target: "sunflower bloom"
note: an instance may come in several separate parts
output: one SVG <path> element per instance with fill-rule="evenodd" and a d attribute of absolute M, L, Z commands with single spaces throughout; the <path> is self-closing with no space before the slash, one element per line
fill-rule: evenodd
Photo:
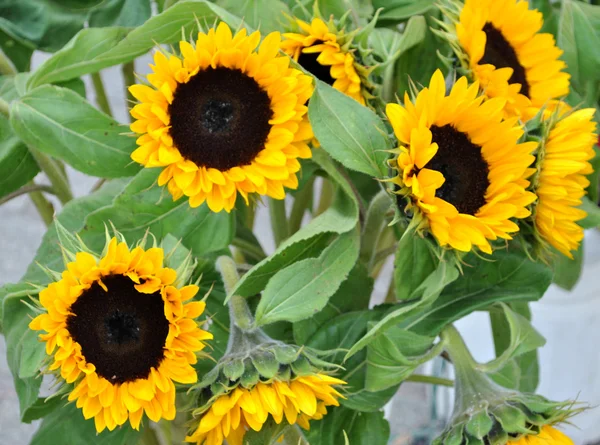
<path fill-rule="evenodd" d="M 586 194 L 585 190 L 590 184 L 586 176 L 593 172 L 593 167 L 588 161 L 594 157 L 594 146 L 599 138 L 595 133 L 596 125 L 593 119 L 595 109 L 582 109 L 565 115 L 550 126 L 548 137 L 542 144 L 538 158 L 538 172 L 534 186 L 539 199 L 535 209 L 535 220 L 536 231 L 543 239 L 569 258 L 573 258 L 571 251 L 576 250 L 584 235 L 583 230 L 576 222 L 586 217 L 586 212 L 578 208 L 582 203 L 582 197 Z"/>
<path fill-rule="evenodd" d="M 366 76 L 366 68 L 359 63 L 349 48 L 351 42 L 347 38 L 343 31 L 338 31 L 332 23 L 328 25 L 321 18 L 314 18 L 310 24 L 299 19 L 295 21 L 299 29 L 299 33 L 284 33 L 281 49 L 315 77 L 354 99 L 365 106 Z"/>
<path fill-rule="evenodd" d="M 543 427 L 538 435 L 526 435 L 516 440 L 509 442 L 509 445 L 574 445 L 574 442 L 566 435 L 552 426 L 547 425 Z"/>
<path fill-rule="evenodd" d="M 78 252 L 62 274 L 61 279 L 48 285 L 39 295 L 40 303 L 45 311 L 30 322 L 31 330 L 47 332 L 39 336 L 46 344 L 46 353 L 52 357 L 49 370 L 58 372 L 66 383 L 74 385 L 67 399 L 81 408 L 86 419 L 94 418 L 97 431 L 111 430 L 129 421 L 133 429 L 138 429 L 144 413 L 153 421 L 163 419 L 172 420 L 175 416 L 175 382 L 189 384 L 197 382 L 197 375 L 192 365 L 197 362 L 196 353 L 204 348 L 204 340 L 213 338 L 211 334 L 200 329 L 194 319 L 204 312 L 205 302 L 190 301 L 199 290 L 195 285 L 178 287 L 174 284 L 177 278 L 175 270 L 163 266 L 164 249 L 135 247 L 131 250 L 126 243 L 113 238 L 109 243 L 104 256 L 99 259 L 87 252 Z"/>
<path fill-rule="evenodd" d="M 130 87 L 130 93 L 141 102 L 130 110 L 135 121 L 131 125 L 131 130 L 141 135 L 137 140 L 139 148 L 132 153 L 132 159 L 146 167 L 163 167 L 157 184 L 166 185 L 175 200 L 186 195 L 192 208 L 206 202 L 212 211 L 231 211 L 239 193 L 248 204 L 248 196 L 255 193 L 282 200 L 285 196 L 284 187 L 295 189 L 298 185 L 299 159 L 312 157 L 308 143 L 313 135 L 307 116 L 307 102 L 313 91 L 312 78 L 291 67 L 289 58 L 279 54 L 280 33 L 270 33 L 260 44 L 260 32 L 255 32 L 248 36 L 244 28 L 233 36 L 230 28 L 223 22 L 206 34 L 200 32 L 194 46 L 185 40 L 180 42 L 181 57 L 156 52 L 148 79 L 151 86 L 137 85 Z"/>
<path fill-rule="evenodd" d="M 477 82 L 469 86 L 465 77 L 460 78 L 454 85 L 450 93 L 446 95 L 444 77 L 439 70 L 433 74 L 429 87 L 422 90 L 413 104 L 405 93 L 404 106 L 389 103 L 385 110 L 400 144 L 396 158 L 391 161 L 392 167 L 398 170 L 398 175 L 391 180 L 400 187 L 398 193 L 407 197 L 410 206 L 442 246 L 449 246 L 460 251 L 469 251 L 475 246 L 484 252 L 491 253 L 490 241 L 498 238 L 511 239 L 510 234 L 520 230 L 510 218 L 525 218 L 531 214 L 527 206 L 535 200 L 535 195 L 525 190 L 529 185 L 528 177 L 536 170 L 528 168 L 534 161 L 535 142 L 517 143 L 524 131 L 517 125 L 517 118 L 502 120 L 506 99 L 496 98 L 484 101 L 484 97 L 478 95 L 479 86 Z"/>
<path fill-rule="evenodd" d="M 338 398 L 344 398 L 332 385 L 344 385 L 344 381 L 319 373 L 298 377 L 290 381 L 273 380 L 267 383 L 260 382 L 249 389 L 239 386 L 227 393 L 217 396 L 202 415 L 198 427 L 192 435 L 186 438 L 186 442 L 192 442 L 201 445 L 220 445 L 226 440 L 229 445 L 243 445 L 244 434 L 250 429 L 260 431 L 270 415 L 278 425 L 285 419 L 290 425 L 297 424 L 305 429 L 310 429 L 309 420 L 320 420 L 327 412 L 327 406 L 339 406 Z"/>
<path fill-rule="evenodd" d="M 539 32 L 543 24 L 543 14 L 536 10 L 530 10 L 528 2 L 521 0 L 465 0 L 459 17 L 452 18 L 461 51 L 465 57 L 461 58 L 473 75 L 473 80 L 479 81 L 482 89 L 488 97 L 503 97 L 507 100 L 506 105 L 507 116 L 517 115 L 527 121 L 544 106 L 553 106 L 558 98 L 565 96 L 569 93 L 569 75 L 564 71 L 566 64 L 557 58 L 563 53 L 556 45 L 554 38 L 551 34 Z"/>

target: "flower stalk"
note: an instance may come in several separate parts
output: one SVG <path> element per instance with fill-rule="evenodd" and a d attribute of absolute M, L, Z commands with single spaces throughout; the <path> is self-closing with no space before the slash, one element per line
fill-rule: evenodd
<path fill-rule="evenodd" d="M 285 200 L 280 200 L 272 198 L 269 198 L 269 210 L 271 223 L 275 245 L 278 246 L 288 237 L 288 225 L 285 206 Z"/>
<path fill-rule="evenodd" d="M 96 101 L 99 107 L 103 112 L 112 117 L 112 113 L 103 83 L 100 72 L 96 72 L 91 74 L 93 85 L 96 95 Z"/>

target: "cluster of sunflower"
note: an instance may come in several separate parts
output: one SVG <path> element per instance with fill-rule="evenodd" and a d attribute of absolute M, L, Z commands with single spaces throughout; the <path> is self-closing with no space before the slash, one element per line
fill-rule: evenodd
<path fill-rule="evenodd" d="M 327 84 L 385 119 L 396 148 L 373 147 L 390 154 L 380 168 L 389 174 L 378 179 L 393 210 L 393 223 L 399 232 L 431 241 L 436 256 L 460 264 L 469 251 L 490 257 L 517 236 L 527 254 L 536 261 L 549 262 L 558 254 L 571 258 L 584 238 L 582 200 L 588 188 L 597 139 L 594 109 L 571 107 L 564 101 L 569 92 L 569 75 L 552 35 L 540 32 L 544 16 L 522 0 L 442 0 L 438 6 L 443 15 L 435 30 L 455 52 L 447 76 L 435 69 L 427 86 L 412 85 L 411 91 L 396 91 L 400 103 L 382 103 L 376 65 L 360 29 L 348 32 L 343 21 L 316 16 L 307 21 L 294 18 L 285 33 L 234 30 L 224 21 L 171 49 L 157 48 L 147 81 L 128 88 L 137 102 L 131 109 L 131 129 L 138 138 L 130 159 L 146 168 L 160 170 L 156 187 L 166 187 L 174 201 L 184 200 L 192 208 L 207 206 L 213 214 L 254 208 L 262 196 L 281 201 L 302 182 L 302 166 L 318 152 L 329 150 L 307 113 L 317 85 Z M 46 372 L 53 373 L 60 387 L 54 397 L 65 396 L 98 431 L 130 428 L 137 430 L 146 422 L 174 421 L 179 414 L 186 419 L 187 442 L 203 445 L 262 443 L 306 443 L 303 432 L 328 415 L 328 411 L 352 399 L 352 386 L 338 376 L 340 364 L 323 360 L 323 351 L 280 341 L 257 324 L 258 310 L 237 292 L 242 269 L 229 255 L 211 257 L 226 289 L 230 322 L 227 346 L 219 359 L 211 363 L 212 318 L 200 319 L 207 305 L 199 295 L 200 281 L 189 282 L 197 265 L 190 255 L 183 260 L 150 235 L 131 245 L 115 227 L 102 252 L 95 252 L 57 223 L 65 266 L 61 273 L 47 271 L 53 280 L 40 290 L 29 326 L 45 344 Z M 456 407 L 448 426 L 433 443 L 446 445 L 479 444 L 573 444 L 556 426 L 578 411 L 570 402 L 561 403 L 497 386 L 473 359 L 455 329 L 449 324 L 440 334 L 439 344 L 456 367 Z M 268 430 L 269 436 L 251 435 Z"/>

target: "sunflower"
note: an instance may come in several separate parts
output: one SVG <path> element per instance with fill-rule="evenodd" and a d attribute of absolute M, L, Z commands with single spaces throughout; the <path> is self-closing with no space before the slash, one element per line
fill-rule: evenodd
<path fill-rule="evenodd" d="M 73 385 L 67 400 L 75 401 L 86 419 L 94 418 L 97 431 L 110 430 L 129 421 L 133 429 L 138 429 L 144 412 L 153 422 L 164 418 L 170 420 L 175 417 L 175 382 L 189 384 L 197 382 L 197 375 L 192 365 L 197 362 L 196 353 L 205 347 L 203 341 L 212 338 L 211 334 L 201 330 L 194 319 L 204 312 L 205 302 L 190 301 L 199 290 L 195 285 L 176 287 L 177 274 L 175 270 L 163 266 L 164 249 L 136 247 L 130 250 L 126 243 L 113 238 L 109 243 L 104 256 L 100 259 L 85 251 L 77 252 L 73 261 L 68 263 L 61 279 L 48 285 L 38 296 L 44 312 L 32 320 L 29 326 L 32 330 L 47 332 L 39 336 L 46 344 L 46 353 L 52 357 L 49 371 L 57 371 L 67 384 Z"/>
<path fill-rule="evenodd" d="M 508 445 L 574 445 L 574 442 L 570 438 L 560 431 L 550 425 L 546 425 L 541 430 L 539 434 L 535 435 L 525 435 L 516 440 L 508 442 Z"/>
<path fill-rule="evenodd" d="M 257 51 L 260 40 L 259 31 L 248 35 L 243 28 L 234 36 L 227 25 L 221 21 L 216 30 L 211 28 L 207 34 L 199 33 L 195 46 L 185 40 L 180 42 L 181 57 L 155 52 L 152 73 L 146 77 L 151 85 L 132 85 L 130 93 L 141 102 L 132 108 L 131 113 L 135 120 L 131 125 L 131 130 L 141 135 L 137 140 L 139 147 L 131 155 L 132 159 L 146 167 L 164 167 L 158 179 L 158 185 L 166 185 L 175 200 L 185 195 L 193 208 L 206 202 L 212 211 L 231 211 L 239 193 L 248 204 L 248 195 L 254 193 L 280 199 L 285 197 L 284 187 L 295 189 L 298 185 L 299 158 L 311 158 L 311 151 L 307 144 L 312 138 L 312 131 L 306 115 L 306 103 L 313 91 L 312 78 L 291 67 L 289 58 L 279 54 L 280 33 L 272 33 L 266 36 Z"/>
<path fill-rule="evenodd" d="M 368 69 L 360 64 L 355 57 L 355 53 L 350 48 L 352 41 L 342 30 L 338 30 L 331 20 L 328 25 L 321 18 L 313 18 L 310 24 L 299 19 L 295 20 L 299 33 L 284 33 L 281 49 L 315 77 L 354 99 L 363 105 L 366 105 Z"/>
<path fill-rule="evenodd" d="M 198 427 L 192 435 L 187 437 L 185 441 L 205 445 L 221 445 L 225 439 L 229 445 L 243 445 L 244 434 L 250 429 L 260 431 L 270 415 L 278 425 L 285 419 L 290 425 L 297 424 L 306 429 L 310 429 L 309 420 L 320 420 L 327 412 L 327 406 L 339 406 L 338 398 L 343 397 L 333 386 L 344 384 L 346 382 L 321 373 L 300 376 L 290 381 L 286 381 L 274 379 L 267 383 L 259 382 L 249 389 L 239 386 L 227 393 L 216 396 L 209 402 L 208 407 L 202 414 Z"/>
<path fill-rule="evenodd" d="M 576 250 L 584 236 L 583 229 L 576 223 L 587 215 L 580 207 L 586 189 L 590 184 L 586 176 L 593 172 L 593 167 L 588 161 L 594 157 L 594 146 L 599 138 L 595 133 L 596 125 L 593 120 L 595 109 L 584 109 L 573 112 L 567 111 L 562 117 L 558 117 L 548 125 L 548 136 L 544 138 L 539 150 L 537 167 L 539 172 L 536 176 L 534 182 L 535 191 L 539 198 L 535 208 L 534 221 L 537 233 L 548 243 L 570 258 L 573 258 L 571 251 Z"/>
<path fill-rule="evenodd" d="M 465 0 L 458 16 L 450 14 L 449 17 L 454 24 L 459 47 L 454 50 L 461 53 L 459 57 L 471 72 L 474 79 L 478 81 L 488 97 L 503 97 L 507 100 L 506 105 L 507 116 L 516 115 L 526 120 L 532 117 L 544 106 L 552 106 L 556 99 L 569 94 L 569 74 L 563 71 L 566 67 L 565 63 L 557 58 L 563 53 L 556 45 L 553 35 L 539 32 L 543 24 L 543 16 L 541 12 L 529 9 L 529 2 L 521 0 Z"/>
<path fill-rule="evenodd" d="M 408 198 L 409 206 L 423 226 L 428 228 L 442 246 L 448 245 L 460 251 L 470 251 L 474 245 L 486 253 L 492 253 L 489 241 L 499 238 L 510 239 L 510 234 L 520 229 L 510 218 L 524 218 L 531 214 L 527 207 L 535 200 L 535 195 L 526 190 L 529 184 L 528 178 L 535 170 L 528 168 L 534 160 L 532 153 L 536 147 L 535 142 L 517 143 L 524 131 L 517 125 L 517 118 L 501 120 L 506 99 L 496 98 L 484 101 L 484 97 L 478 95 L 479 86 L 477 82 L 469 86 L 465 77 L 461 77 L 454 85 L 450 93 L 446 95 L 443 75 L 438 69 L 431 79 L 429 86 L 421 91 L 413 104 L 406 93 L 404 105 L 387 104 L 386 112 L 400 145 L 391 164 L 399 173 L 392 181 L 400 187 L 398 193 Z"/>

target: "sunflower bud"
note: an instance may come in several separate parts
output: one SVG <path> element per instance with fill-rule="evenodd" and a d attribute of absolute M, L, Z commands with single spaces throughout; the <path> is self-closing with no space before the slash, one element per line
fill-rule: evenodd
<path fill-rule="evenodd" d="M 260 431 L 271 416 L 277 425 L 285 426 L 284 417 L 288 425 L 297 424 L 308 430 L 310 419 L 320 420 L 327 412 L 327 406 L 339 406 L 338 398 L 344 398 L 333 386 L 346 383 L 322 372 L 321 369 L 335 366 L 321 360 L 317 352 L 304 347 L 286 344 L 271 338 L 258 328 L 253 328 L 253 318 L 243 297 L 234 296 L 229 301 L 231 318 L 230 337 L 227 351 L 217 364 L 195 387 L 198 391 L 198 406 L 192 414 L 199 417 L 199 422 L 194 432 L 185 441 L 200 444 L 220 445 L 225 439 L 230 443 L 243 443 L 243 437 L 248 430 Z M 220 257 L 217 264 L 227 288 L 232 288 L 237 278 L 235 266 L 229 257 Z"/>
<path fill-rule="evenodd" d="M 572 408 L 574 402 L 554 402 L 535 394 L 525 394 L 512 390 L 508 390 L 496 384 L 483 373 L 476 368 L 476 364 L 458 333 L 453 327 L 448 327 L 444 333 L 448 352 L 454 364 L 456 377 L 456 397 L 453 417 L 444 432 L 433 441 L 433 445 L 489 444 L 494 445 L 505 445 L 509 442 L 523 440 L 528 444 L 538 444 L 530 440 L 559 437 L 565 437 L 561 440 L 539 442 L 549 445 L 572 444 L 569 439 L 551 426 L 566 420 L 566 419 L 581 410 Z"/>

